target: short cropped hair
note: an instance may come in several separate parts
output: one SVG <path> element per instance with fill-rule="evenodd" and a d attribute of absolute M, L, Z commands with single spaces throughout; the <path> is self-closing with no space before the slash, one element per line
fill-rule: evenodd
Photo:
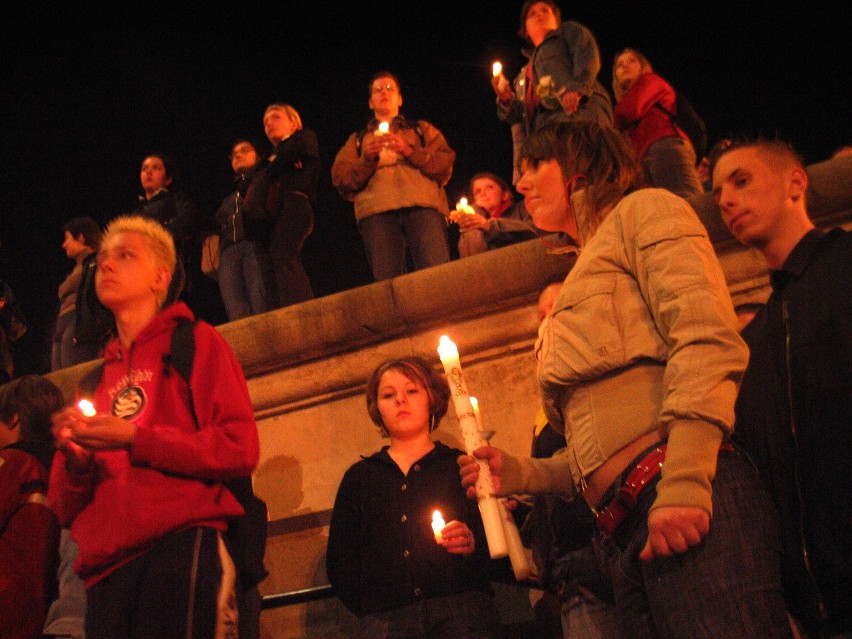
<path fill-rule="evenodd" d="M 450 394 L 449 384 L 444 376 L 440 374 L 421 357 L 412 356 L 385 361 L 375 369 L 366 387 L 366 401 L 368 413 L 371 419 L 379 428 L 384 437 L 390 436 L 384 424 L 378 406 L 378 394 L 380 381 L 383 374 L 388 371 L 393 370 L 397 371 L 413 382 L 419 384 L 426 390 L 429 399 L 430 419 L 430 430 L 435 430 L 447 411 Z"/>
<path fill-rule="evenodd" d="M 711 158 L 710 170 L 712 174 L 719 159 L 732 151 L 740 149 L 753 149 L 775 169 L 780 170 L 791 168 L 805 169 L 804 160 L 791 143 L 780 139 L 754 138 L 733 141 Z"/>
<path fill-rule="evenodd" d="M 401 85 L 397 76 L 393 73 L 389 71 L 383 70 L 377 72 L 372 75 L 367 86 L 368 96 L 372 96 L 372 90 L 373 84 L 377 79 L 386 77 L 392 79 L 395 83 L 400 94 L 402 93 Z"/>
<path fill-rule="evenodd" d="M 63 232 L 67 231 L 76 240 L 81 234 L 83 237 L 83 243 L 92 250 L 97 251 L 100 245 L 102 236 L 102 231 L 98 223 L 92 218 L 88 216 L 76 216 L 67 221 L 62 228 Z"/>
<path fill-rule="evenodd" d="M 542 2 L 550 7 L 558 23 L 562 23 L 561 14 L 561 10 L 554 0 L 526 0 L 523 4 L 520 13 L 520 26 L 518 34 L 523 40 L 529 40 L 529 36 L 526 27 L 526 22 L 527 16 L 532 6 L 537 3 Z"/>
<path fill-rule="evenodd" d="M 153 255 L 155 264 L 159 267 L 167 268 L 170 273 L 174 276 L 177 260 L 174 238 L 160 223 L 150 218 L 136 215 L 118 216 L 107 225 L 101 244 L 107 243 L 115 235 L 121 233 L 136 233 L 145 237 Z M 163 291 L 163 299 L 158 300 L 161 306 L 168 291 Z"/>
<path fill-rule="evenodd" d="M 503 193 L 509 192 L 511 195 L 512 191 L 511 188 L 506 180 L 496 174 L 489 172 L 479 172 L 469 179 L 469 188 L 472 194 L 475 180 L 487 179 L 497 184 Z"/>
<path fill-rule="evenodd" d="M 50 444 L 53 439 L 51 428 L 51 415 L 61 409 L 65 403 L 62 394 L 55 384 L 41 375 L 29 374 L 13 380 L 0 388 L 0 420 L 8 424 L 17 416 L 20 424 L 20 441 L 36 444 Z"/>
<path fill-rule="evenodd" d="M 285 103 L 272 103 L 266 109 L 263 118 L 265 120 L 268 114 L 273 111 L 280 110 L 285 112 L 291 121 L 295 123 L 297 131 L 303 128 L 301 117 L 295 108 L 289 104 Z M 254 150 L 257 150 L 256 146 Z"/>

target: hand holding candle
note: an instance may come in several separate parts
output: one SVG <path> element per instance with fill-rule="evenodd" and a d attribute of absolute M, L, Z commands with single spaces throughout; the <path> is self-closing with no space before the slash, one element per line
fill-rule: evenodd
<path fill-rule="evenodd" d="M 461 197 L 454 210 L 449 213 L 449 217 L 452 222 L 458 223 L 459 219 L 464 215 L 475 215 L 476 213 L 475 209 L 469 204 L 467 198 Z"/>
<path fill-rule="evenodd" d="M 517 581 L 529 579 L 532 573 L 519 531 L 513 516 L 506 507 L 504 499 L 498 500 L 503 521 L 503 527 L 513 572 Z M 470 397 L 479 430 L 483 438 L 489 439 L 493 431 L 485 431 L 477 397 Z"/>
<path fill-rule="evenodd" d="M 492 84 L 498 96 L 505 99 L 505 95 L 508 91 L 509 87 L 508 81 L 502 73 L 502 63 L 498 61 L 495 61 L 492 66 L 492 78 L 493 76 Z"/>
<path fill-rule="evenodd" d="M 446 525 L 440 511 L 435 510 L 433 514 L 432 524 L 431 524 L 435 538 L 436 543 L 441 544 L 443 540 L 442 534 L 441 532 Z"/>
<path fill-rule="evenodd" d="M 471 454 L 473 450 L 486 444 L 481 435 L 462 373 L 457 346 L 445 335 L 440 338 L 438 352 L 449 382 L 453 402 L 459 422 L 467 453 Z M 499 505 L 497 501 L 490 471 L 486 462 L 480 461 L 476 488 L 477 499 L 491 558 L 507 557 L 508 552 Z"/>

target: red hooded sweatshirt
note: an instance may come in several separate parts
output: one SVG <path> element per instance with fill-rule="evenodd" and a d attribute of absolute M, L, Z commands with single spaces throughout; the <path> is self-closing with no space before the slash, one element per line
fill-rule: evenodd
<path fill-rule="evenodd" d="M 196 525 L 225 530 L 229 519 L 244 513 L 241 506 L 221 481 L 251 474 L 259 460 L 258 434 L 244 376 L 232 349 L 214 327 L 199 321 L 195 327 L 195 355 L 191 383 L 198 424 L 192 419 L 187 384 L 167 361 L 172 333 L 179 318 L 193 319 L 191 311 L 180 301 L 162 310 L 142 331 L 127 349 L 114 340 L 106 346 L 104 372 L 92 401 L 99 414 L 109 413 L 133 421 L 137 430 L 131 450 L 96 451 L 91 470 L 83 474 L 68 473 L 63 452 L 58 452 L 53 465 L 48 496 L 63 526 L 71 525 L 71 534 L 81 550 L 73 569 L 84 579 L 88 587 L 145 552 L 164 536 Z"/>

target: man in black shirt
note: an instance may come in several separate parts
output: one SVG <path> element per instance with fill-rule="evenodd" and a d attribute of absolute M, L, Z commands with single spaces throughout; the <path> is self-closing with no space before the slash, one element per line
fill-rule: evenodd
<path fill-rule="evenodd" d="M 852 628 L 852 506 L 852 262 L 852 233 L 837 229 L 826 232 L 815 228 L 809 217 L 806 204 L 808 177 L 794 149 L 778 141 L 757 141 L 735 145 L 718 158 L 713 169 L 713 192 L 727 226 L 739 241 L 761 252 L 771 271 L 772 294 L 765 306 L 742 333 L 752 352 L 736 405 L 735 440 L 752 455 L 772 494 L 778 510 L 782 539 L 782 570 L 789 613 L 814 637 L 850 636 Z"/>

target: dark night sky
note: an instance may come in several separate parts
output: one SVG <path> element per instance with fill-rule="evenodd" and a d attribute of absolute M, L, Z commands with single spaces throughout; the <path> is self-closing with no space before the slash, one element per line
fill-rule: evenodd
<path fill-rule="evenodd" d="M 401 78 L 405 114 L 436 123 L 458 155 L 448 195 L 455 202 L 473 173 L 486 169 L 511 177 L 511 147 L 508 128 L 495 118 L 489 78 L 491 61 L 500 58 L 510 78 L 522 64 L 517 27 L 520 2 L 425 2 L 346 3 L 343 9 L 326 2 L 249 2 L 163 7 L 145 2 L 125 8 L 114 2 L 52 8 L 43 3 L 19 3 L 13 15 L 0 15 L 0 123 L 2 135 L 2 186 L 0 200 L 0 272 L 23 302 L 32 330 L 17 346 L 19 372 L 47 372 L 50 326 L 57 310 L 56 289 L 72 265 L 60 250 L 60 226 L 73 215 L 88 214 L 103 222 L 132 208 L 139 187 L 138 168 L 146 152 L 159 149 L 177 158 L 185 186 L 204 214 L 212 214 L 228 185 L 227 143 L 236 135 L 262 136 L 261 113 L 271 101 L 288 101 L 300 111 L 305 125 L 318 134 L 326 170 L 321 180 L 316 227 L 302 254 L 318 295 L 330 294 L 370 281 L 350 207 L 331 188 L 328 170 L 339 147 L 368 118 L 366 86 L 372 71 L 388 68 Z M 802 6 L 782 11 L 778 2 L 622 3 L 561 3 L 564 17 L 586 24 L 597 37 L 602 59 L 601 82 L 610 90 L 612 56 L 626 45 L 645 51 L 659 73 L 687 95 L 706 121 L 711 140 L 734 135 L 779 135 L 794 143 L 809 163 L 827 158 L 839 145 L 852 142 L 852 124 L 848 115 L 852 49 L 847 20 L 820 7 L 820 15 Z"/>

